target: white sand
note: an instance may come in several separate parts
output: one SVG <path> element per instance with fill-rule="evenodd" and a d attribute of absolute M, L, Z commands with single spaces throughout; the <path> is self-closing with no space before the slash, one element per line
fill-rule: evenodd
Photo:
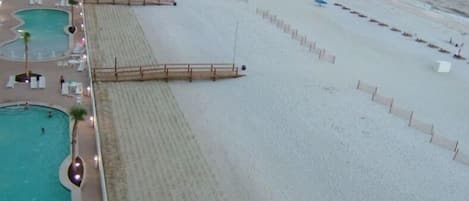
<path fill-rule="evenodd" d="M 469 72 L 467 63 L 458 61 L 374 24 L 368 22 L 331 5 L 324 8 L 317 7 L 309 0 L 283 1 L 275 0 L 249 0 L 249 4 L 232 0 L 204 0 L 196 1 L 180 0 L 177 7 L 133 7 L 160 63 L 183 62 L 230 62 L 232 58 L 233 35 L 236 20 L 240 19 L 236 63 L 248 65 L 248 76 L 241 79 L 212 82 L 173 82 L 170 86 L 209 160 L 229 200 L 355 200 L 464 201 L 468 199 L 469 174 L 468 167 L 451 160 L 451 153 L 428 143 L 429 137 L 405 126 L 406 122 L 387 114 L 384 108 L 369 101 L 368 96 L 355 90 L 356 81 L 360 79 L 379 86 L 383 94 L 395 97 L 397 105 L 415 110 L 418 119 L 435 123 L 436 129 L 445 136 L 462 141 L 462 149 L 469 153 L 469 107 L 468 101 Z M 421 14 L 413 14 L 406 9 L 382 2 L 357 0 L 350 7 L 392 25 L 411 32 L 443 47 L 450 36 L 460 34 L 446 26 L 423 19 Z M 338 57 L 335 65 L 318 61 L 285 34 L 254 14 L 257 7 L 267 9 L 312 38 Z M 432 63 L 439 58 L 453 62 L 453 71 L 448 74 L 437 74 L 431 70 Z"/>

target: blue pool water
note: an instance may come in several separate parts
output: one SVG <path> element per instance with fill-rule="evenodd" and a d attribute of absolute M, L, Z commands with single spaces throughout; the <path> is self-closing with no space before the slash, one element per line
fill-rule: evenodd
<path fill-rule="evenodd" d="M 16 12 L 15 15 L 25 23 L 16 29 L 19 30 L 24 30 L 30 32 L 31 36 L 30 41 L 28 45 L 29 49 L 29 59 L 32 61 L 37 61 L 54 58 L 62 56 L 69 48 L 69 36 L 65 33 L 64 29 L 68 24 L 68 13 L 64 11 L 49 9 L 29 9 Z M 0 49 L 0 54 L 6 57 L 17 60 L 24 58 L 24 45 L 23 40 L 20 38 L 4 45 Z"/>
<path fill-rule="evenodd" d="M 0 201 L 70 201 L 70 193 L 66 188 L 61 185 L 58 175 L 60 165 L 69 153 L 69 123 L 68 116 L 61 111 L 49 108 L 36 106 L 32 106 L 27 110 L 20 106 L 14 106 L 10 107 L 0 107 Z M 53 114 L 52 118 L 47 118 L 50 110 Z M 42 127 L 45 128 L 45 133 L 40 132 Z"/>

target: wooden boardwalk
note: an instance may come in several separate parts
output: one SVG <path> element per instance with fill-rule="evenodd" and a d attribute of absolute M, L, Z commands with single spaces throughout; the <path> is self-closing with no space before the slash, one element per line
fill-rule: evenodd
<path fill-rule="evenodd" d="M 239 73 L 239 68 L 232 64 L 157 64 L 155 65 L 151 65 L 128 67 L 117 67 L 93 68 L 92 75 L 94 81 L 99 81 L 104 82 L 109 81 L 113 82 L 120 81 L 133 81 L 156 80 L 166 80 L 164 81 L 182 79 L 190 81 L 197 79 L 210 79 L 214 81 L 218 79 L 229 78 L 237 78 L 245 75 Z"/>

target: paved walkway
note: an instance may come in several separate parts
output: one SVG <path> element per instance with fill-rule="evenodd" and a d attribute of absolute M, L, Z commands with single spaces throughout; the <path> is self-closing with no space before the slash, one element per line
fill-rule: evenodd
<path fill-rule="evenodd" d="M 38 73 L 46 77 L 46 89 L 31 89 L 29 85 L 25 83 L 16 83 L 14 88 L 6 88 L 6 84 L 8 80 L 8 76 L 23 73 L 24 71 L 24 62 L 17 62 L 0 59 L 0 82 L 2 86 L 0 86 L 0 103 L 4 103 L 18 101 L 23 101 L 40 102 L 53 105 L 58 105 L 65 108 L 69 108 L 76 103 L 76 98 L 72 96 L 61 96 L 59 89 L 59 81 L 60 75 L 63 75 L 67 82 L 71 80 L 84 83 L 84 88 L 89 87 L 88 71 L 78 72 L 73 68 L 69 67 L 57 67 L 57 60 L 46 62 L 30 62 L 30 68 L 34 73 Z M 92 201 L 101 201 L 101 190 L 100 186 L 99 173 L 95 167 L 94 156 L 97 154 L 94 130 L 88 121 L 84 121 L 79 124 L 79 135 L 78 140 L 79 150 L 79 154 L 84 160 L 87 168 L 85 172 L 85 182 L 82 187 L 82 196 L 83 200 Z M 9 29 L 21 23 L 10 15 L 15 10 L 25 8 L 53 7 L 57 1 L 47 0 L 43 0 L 43 6 L 31 6 L 27 5 L 28 1 L 24 0 L 22 1 L 4 1 L 0 8 L 0 43 L 14 39 L 15 34 Z M 83 104 L 88 111 L 89 115 L 92 115 L 91 101 L 88 96 L 83 96 Z M 83 35 L 82 31 L 75 34 L 74 41 L 80 40 Z M 76 21 L 77 25 L 82 20 L 77 17 Z M 68 58 L 60 58 L 65 61 Z"/>
<path fill-rule="evenodd" d="M 184 200 L 199 201 L 216 201 L 225 199 L 195 137 L 192 133 L 167 83 L 163 82 L 149 81 L 145 82 L 95 83 L 95 90 L 98 116 L 99 130 L 102 142 L 103 160 L 105 171 L 108 199 L 114 201 L 151 201 L 155 200 L 170 201 L 180 201 Z M 118 66 L 154 64 L 156 60 L 139 24 L 130 7 L 125 6 L 87 5 L 85 14 L 91 52 L 89 53 L 92 66 L 114 66 L 114 57 L 118 57 Z"/>

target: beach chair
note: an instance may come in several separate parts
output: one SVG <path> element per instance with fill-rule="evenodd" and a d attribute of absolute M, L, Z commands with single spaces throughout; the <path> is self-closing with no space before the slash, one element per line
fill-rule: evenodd
<path fill-rule="evenodd" d="M 81 83 L 77 85 L 75 89 L 75 94 L 80 95 L 83 93 L 83 86 Z"/>
<path fill-rule="evenodd" d="M 77 104 L 81 104 L 83 99 L 81 95 L 77 95 L 79 96 L 76 96 L 76 102 Z"/>
<path fill-rule="evenodd" d="M 30 78 L 30 87 L 31 89 L 35 89 L 38 88 L 38 81 L 36 76 L 34 76 Z"/>
<path fill-rule="evenodd" d="M 77 72 L 83 72 L 85 68 L 85 64 L 84 63 L 86 62 L 83 61 L 81 62 L 80 62 L 79 66 L 77 68 Z"/>
<path fill-rule="evenodd" d="M 68 96 L 69 94 L 69 84 L 67 82 L 63 82 L 65 83 L 62 83 L 61 94 L 64 95 Z"/>
<path fill-rule="evenodd" d="M 16 83 L 15 78 L 15 76 L 14 75 L 10 75 L 9 78 L 9 79 L 6 85 L 7 88 L 14 88 L 14 84 Z"/>
<path fill-rule="evenodd" d="M 46 87 L 46 78 L 44 76 L 40 76 L 39 78 L 38 87 L 41 89 L 45 89 Z"/>

